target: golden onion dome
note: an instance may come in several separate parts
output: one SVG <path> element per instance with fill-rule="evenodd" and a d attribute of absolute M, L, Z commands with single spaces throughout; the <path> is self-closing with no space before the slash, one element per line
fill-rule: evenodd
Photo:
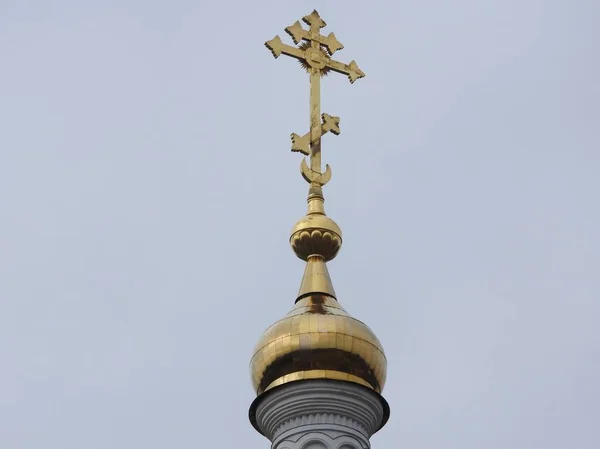
<path fill-rule="evenodd" d="M 258 395 L 278 385 L 304 379 L 333 379 L 358 383 L 380 393 L 385 383 L 387 362 L 380 342 L 368 326 L 348 314 L 335 298 L 321 293 L 314 293 L 300 299 L 286 316 L 269 327 L 263 334 L 257 344 L 251 362 L 252 383 Z"/>
<path fill-rule="evenodd" d="M 342 232 L 338 225 L 325 214 L 321 187 L 311 186 L 308 201 L 308 213 L 292 229 L 290 243 L 296 255 L 307 262 L 299 293 L 294 307 L 286 316 L 272 325 L 263 333 L 256 346 L 250 363 L 252 383 L 258 395 L 272 388 L 289 382 L 307 379 L 329 379 L 353 382 L 362 385 L 380 394 L 385 383 L 387 363 L 381 343 L 367 325 L 349 315 L 338 302 L 328 271 L 326 263 L 337 255 L 342 243 Z"/>

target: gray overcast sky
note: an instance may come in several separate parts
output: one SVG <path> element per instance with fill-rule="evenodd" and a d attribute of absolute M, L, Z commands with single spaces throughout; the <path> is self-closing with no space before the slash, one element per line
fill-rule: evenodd
<path fill-rule="evenodd" d="M 344 247 L 330 269 L 339 298 L 348 311 L 371 326 L 383 342 L 390 363 L 385 394 L 393 410 L 389 424 L 372 439 L 374 448 L 446 449 L 600 448 L 600 211 L 598 197 L 600 190 L 600 2 L 595 0 L 321 1 L 48 1 L 0 0 L 0 361 L 0 445 L 3 449 L 268 448 L 270 444 L 247 423 L 247 408 L 254 397 L 247 369 L 253 346 L 263 329 L 291 309 L 304 267 L 288 247 L 289 229 L 304 214 L 307 186 L 299 174 L 300 155 L 289 153 L 289 133 L 304 133 L 308 126 L 308 79 L 294 60 L 273 58 L 262 43 L 277 34 L 289 42 L 283 29 L 316 7 L 345 46 L 338 59 L 356 60 L 368 76 L 352 85 L 335 73 L 323 80 L 323 111 L 341 116 L 342 133 L 323 140 L 324 161 L 332 166 L 333 177 L 325 192 L 328 212 L 344 230 Z"/>

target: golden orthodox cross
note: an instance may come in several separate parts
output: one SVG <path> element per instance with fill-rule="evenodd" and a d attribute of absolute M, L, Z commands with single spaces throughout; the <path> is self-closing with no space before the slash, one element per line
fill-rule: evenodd
<path fill-rule="evenodd" d="M 296 58 L 310 74 L 310 132 L 302 136 L 294 133 L 291 136 L 293 150 L 310 156 L 310 169 L 303 158 L 301 169 L 304 179 L 311 184 L 319 187 L 325 185 L 331 177 L 331 170 L 327 164 L 325 172 L 321 172 L 321 138 L 327 131 L 337 135 L 340 133 L 339 118 L 320 113 L 320 78 L 329 72 L 333 71 L 347 75 L 351 83 L 365 76 L 354 60 L 347 65 L 330 58 L 335 52 L 344 48 L 332 32 L 327 36 L 320 35 L 320 29 L 324 28 L 326 24 L 316 10 L 311 13 L 302 19 L 309 27 L 308 31 L 304 29 L 299 21 L 285 29 L 296 45 L 301 43 L 298 47 L 284 44 L 278 36 L 265 43 L 266 47 L 270 50 L 275 58 L 283 54 Z"/>

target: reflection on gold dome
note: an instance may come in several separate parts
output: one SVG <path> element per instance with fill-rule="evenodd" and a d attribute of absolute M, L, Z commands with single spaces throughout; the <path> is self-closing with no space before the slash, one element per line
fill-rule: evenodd
<path fill-rule="evenodd" d="M 348 381 L 360 384 L 380 393 L 385 383 L 386 369 L 387 362 L 381 345 L 374 333 L 363 323 L 351 317 L 332 296 L 320 293 L 313 293 L 300 299 L 288 314 L 265 331 L 257 344 L 250 364 L 253 385 L 258 395 L 277 385 L 303 379 L 332 379 Z"/>

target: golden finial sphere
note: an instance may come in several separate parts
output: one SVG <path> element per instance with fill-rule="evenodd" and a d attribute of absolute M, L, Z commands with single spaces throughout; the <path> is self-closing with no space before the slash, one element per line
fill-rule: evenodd
<path fill-rule="evenodd" d="M 325 215 L 317 214 L 308 214 L 296 223 L 292 230 L 290 239 L 290 243 L 295 254 L 301 259 L 306 261 L 310 255 L 321 255 L 325 261 L 331 260 L 336 256 L 340 249 L 342 244 L 342 233 L 340 228 L 332 219 Z"/>

